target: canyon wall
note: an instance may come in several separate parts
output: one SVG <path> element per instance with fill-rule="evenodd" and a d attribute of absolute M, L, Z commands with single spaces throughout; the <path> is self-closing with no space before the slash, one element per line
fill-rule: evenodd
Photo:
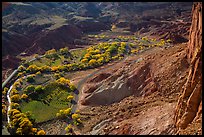
<path fill-rule="evenodd" d="M 190 68 L 186 83 L 184 84 L 182 93 L 179 98 L 176 109 L 176 118 L 175 116 L 176 125 L 178 129 L 178 131 L 181 129 L 186 129 L 190 123 L 194 120 L 195 120 L 202 115 L 202 57 L 202 8 L 202 4 L 201 2 L 197 2 L 193 4 L 192 13 L 193 15 L 192 20 L 192 24 L 190 29 L 189 40 L 188 46 L 187 53 L 188 60 L 190 64 Z"/>

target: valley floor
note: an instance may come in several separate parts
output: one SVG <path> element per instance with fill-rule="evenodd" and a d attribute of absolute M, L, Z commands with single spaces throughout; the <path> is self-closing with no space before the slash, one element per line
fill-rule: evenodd
<path fill-rule="evenodd" d="M 185 54 L 185 50 L 186 44 L 179 45 L 175 45 L 174 47 L 167 48 L 156 48 L 152 49 L 140 54 L 140 55 L 128 57 L 124 62 L 118 63 L 115 65 L 114 69 L 107 70 L 105 71 L 114 74 L 114 70 L 130 68 L 125 71 L 137 71 L 136 68 L 140 68 L 146 64 L 151 63 L 150 71 L 155 83 L 157 84 L 157 91 L 148 93 L 148 90 L 140 96 L 136 95 L 132 95 L 123 99 L 120 102 L 105 106 L 97 106 L 93 107 L 85 106 L 79 106 L 84 122 L 84 127 L 87 127 L 79 130 L 79 134 L 137 134 L 141 135 L 150 134 L 175 134 L 176 130 L 174 127 L 174 122 L 175 108 L 181 87 L 180 86 L 185 80 L 188 69 L 188 65 L 186 61 Z M 140 58 L 144 59 L 138 63 L 129 63 L 136 59 Z M 139 78 L 134 81 L 139 81 L 142 79 Z M 99 123 L 102 121 L 106 121 L 101 124 Z M 83 94 L 79 96 L 83 98 Z M 96 127 L 97 123 L 100 126 Z"/>
<path fill-rule="evenodd" d="M 75 85 L 89 75 L 102 68 L 106 71 L 97 73 L 85 81 L 80 89 L 78 105 L 83 123 L 83 127 L 74 128 L 75 134 L 120 134 L 155 135 L 161 134 L 165 135 L 170 134 L 176 134 L 176 129 L 174 125 L 175 107 L 183 84 L 186 80 L 188 72 L 188 64 L 185 51 L 186 47 L 186 43 L 175 45 L 169 48 L 161 47 L 156 47 L 146 51 L 137 55 L 127 57 L 126 59 L 120 62 L 111 63 L 96 69 L 76 72 L 78 74 L 71 74 L 70 79 Z M 152 91 L 148 84 L 140 92 L 140 94 L 133 94 L 117 102 L 107 105 L 81 105 L 87 94 L 84 93 L 84 87 L 85 89 L 88 81 L 94 82 L 102 73 L 110 73 L 114 76 L 117 71 L 125 73 L 137 72 L 140 67 L 150 63 L 150 72 L 151 78 L 156 85 L 156 90 Z M 60 129 L 63 124 L 63 121 L 54 122 L 55 121 L 46 122 L 43 127 L 48 134 L 59 134 L 61 133 Z M 198 131 L 193 130 L 183 131 L 188 134 L 201 134 L 201 121 L 197 120 L 196 124 Z M 138 60 L 139 58 L 143 60 L 139 62 L 135 62 L 134 60 Z M 112 65 L 115 66 L 108 69 L 105 68 Z M 137 77 L 136 82 L 141 81 L 141 79 Z M 100 100 L 94 100 L 95 103 L 100 102 Z M 88 95 L 92 95 L 91 91 Z M 108 81 L 102 81 L 102 83 Z M 47 128 L 44 128 L 45 124 Z"/>

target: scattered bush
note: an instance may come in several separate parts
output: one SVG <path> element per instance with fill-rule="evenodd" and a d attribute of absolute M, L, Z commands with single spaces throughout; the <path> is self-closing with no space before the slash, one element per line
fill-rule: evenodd
<path fill-rule="evenodd" d="M 44 89 L 42 85 L 37 85 L 39 86 L 36 86 L 34 91 L 38 93 L 40 93 L 44 91 Z"/>
<path fill-rule="evenodd" d="M 28 98 L 28 95 L 24 94 L 22 94 L 21 99 L 25 99 Z"/>
<path fill-rule="evenodd" d="M 26 93 L 30 93 L 34 91 L 35 90 L 35 86 L 34 85 L 30 85 L 28 86 L 27 86 L 25 91 Z"/>
<path fill-rule="evenodd" d="M 30 65 L 26 70 L 26 72 L 35 73 L 39 70 L 39 69 L 40 68 L 35 65 Z"/>
<path fill-rule="evenodd" d="M 74 96 L 70 95 L 67 97 L 68 102 L 69 101 L 70 101 L 74 99 Z"/>
<path fill-rule="evenodd" d="M 34 82 L 35 81 L 33 75 L 31 75 L 27 77 L 26 81 L 30 83 Z"/>
<path fill-rule="evenodd" d="M 35 74 L 37 75 L 41 75 L 41 72 L 39 71 Z"/>
<path fill-rule="evenodd" d="M 37 132 L 37 135 L 45 135 L 47 133 L 43 130 L 41 130 Z"/>
<path fill-rule="evenodd" d="M 4 89 L 2 93 L 4 95 L 6 95 L 8 90 L 10 90 L 6 87 L 4 87 Z"/>
<path fill-rule="evenodd" d="M 65 54 L 69 53 L 69 51 L 68 47 L 64 47 L 66 48 L 62 48 L 59 50 L 61 54 Z"/>
<path fill-rule="evenodd" d="M 11 101 L 14 102 L 19 102 L 20 98 L 20 95 L 18 94 L 14 94 L 16 95 L 11 96 Z"/>

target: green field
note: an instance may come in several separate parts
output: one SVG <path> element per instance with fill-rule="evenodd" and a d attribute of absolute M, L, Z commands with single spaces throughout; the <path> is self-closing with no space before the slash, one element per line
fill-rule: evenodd
<path fill-rule="evenodd" d="M 35 65 L 39 67 L 46 65 L 53 68 L 51 72 L 62 73 L 63 77 L 70 78 L 70 72 L 67 76 L 64 72 L 68 72 L 71 70 L 78 70 L 74 67 L 78 67 L 81 69 L 87 69 L 90 65 L 93 69 L 110 61 L 113 61 L 118 59 L 122 59 L 125 55 L 136 54 L 140 51 L 157 46 L 159 47 L 169 43 L 163 40 L 150 39 L 146 37 L 138 38 L 134 36 L 118 36 L 116 37 L 112 37 L 112 42 L 103 42 L 84 49 L 78 49 L 64 52 L 59 50 L 57 51 L 53 49 L 47 52 L 46 56 L 34 61 L 29 63 L 29 65 Z M 35 81 L 31 83 L 26 83 L 22 84 L 25 86 L 23 89 L 30 84 L 33 84 L 34 86 L 41 85 L 45 88 L 42 93 L 40 92 L 31 96 L 31 101 L 27 103 L 23 102 L 21 105 L 22 112 L 26 112 L 28 111 L 32 112 L 37 122 L 41 122 L 46 121 L 50 119 L 55 118 L 56 114 L 59 110 L 67 108 L 72 105 L 66 100 L 67 96 L 71 94 L 69 90 L 56 84 L 52 83 L 55 79 L 52 73 L 44 75 L 39 75 L 35 77 Z M 105 35 L 90 35 L 88 36 L 103 39 L 109 36 Z M 61 70 L 56 68 L 65 65 L 68 69 L 70 65 L 72 65 L 71 69 L 66 70 L 65 68 Z M 119 42 L 113 42 L 117 40 L 121 41 Z M 129 41 L 127 42 L 121 42 L 122 41 Z"/>
<path fill-rule="evenodd" d="M 44 90 L 43 93 L 39 93 L 36 98 L 37 99 L 33 99 L 27 103 L 28 102 L 22 102 L 20 106 L 21 111 L 24 113 L 28 111 L 32 112 L 33 116 L 37 123 L 40 122 L 46 121 L 52 119 L 56 117 L 56 113 L 60 111 L 58 110 L 65 109 L 71 107 L 71 103 L 66 100 L 67 96 L 71 94 L 69 90 L 63 87 L 60 87 L 52 83 L 46 85 Z"/>

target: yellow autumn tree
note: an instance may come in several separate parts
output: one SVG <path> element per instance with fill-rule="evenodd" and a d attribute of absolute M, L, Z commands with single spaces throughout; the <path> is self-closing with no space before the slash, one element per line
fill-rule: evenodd
<path fill-rule="evenodd" d="M 70 95 L 67 97 L 68 102 L 69 101 L 70 101 L 74 99 L 74 96 Z"/>
<path fill-rule="evenodd" d="M 85 58 L 80 61 L 83 63 L 87 63 L 89 61 L 87 60 L 89 59 Z"/>
<path fill-rule="evenodd" d="M 21 95 L 21 99 L 25 99 L 29 97 L 27 96 L 29 95 L 23 94 Z"/>
<path fill-rule="evenodd" d="M 18 102 L 20 98 L 20 95 L 18 94 L 14 94 L 16 95 L 11 96 L 11 100 L 14 102 Z"/>
<path fill-rule="evenodd" d="M 46 53 L 44 54 L 48 55 L 56 53 L 56 50 L 54 49 L 53 49 L 46 51 Z"/>
<path fill-rule="evenodd" d="M 43 130 L 41 130 L 37 132 L 37 135 L 45 135 L 47 133 Z"/>
<path fill-rule="evenodd" d="M 96 65 L 97 61 L 95 59 L 91 59 L 89 62 L 89 65 L 92 66 Z"/>
<path fill-rule="evenodd" d="M 73 114 L 72 115 L 72 119 L 76 120 L 77 119 L 81 116 L 80 115 L 75 113 Z"/>

